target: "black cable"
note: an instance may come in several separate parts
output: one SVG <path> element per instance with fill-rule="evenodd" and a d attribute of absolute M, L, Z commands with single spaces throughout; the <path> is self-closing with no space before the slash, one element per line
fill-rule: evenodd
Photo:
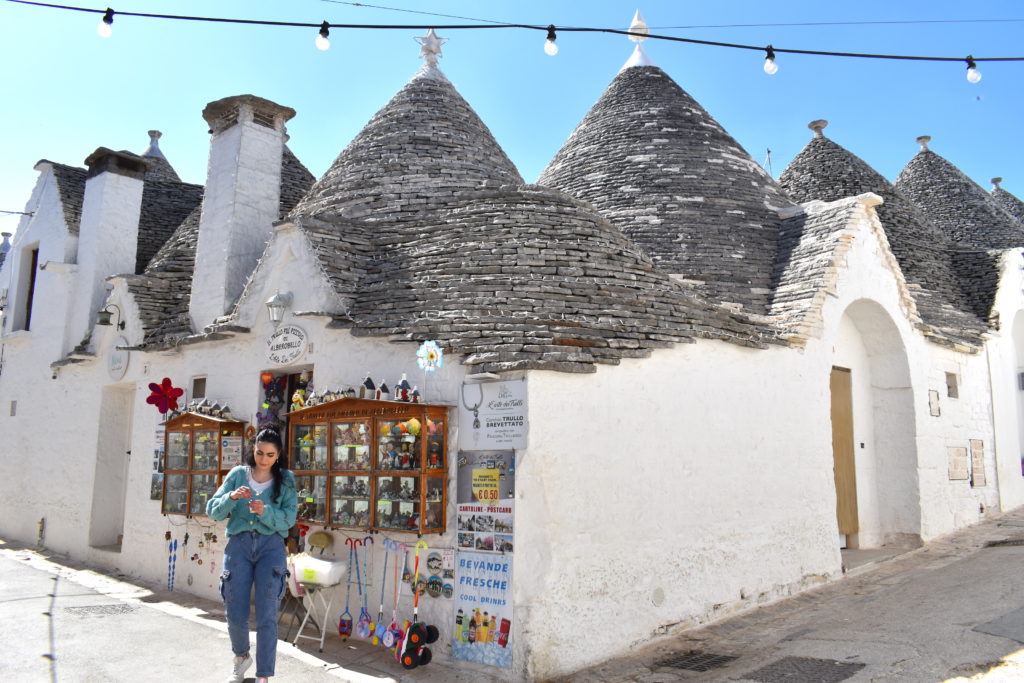
<path fill-rule="evenodd" d="M 348 24 L 327 23 L 328 28 L 367 29 L 381 29 L 385 30 L 406 29 L 425 30 L 429 28 L 447 30 L 513 28 L 535 30 L 549 32 L 549 26 L 521 24 L 426 25 Z M 720 42 L 645 33 L 637 33 L 626 30 L 588 27 L 555 27 L 560 31 L 605 33 L 703 45 L 761 51 L 765 50 L 765 46 Z M 114 12 L 115 15 L 181 20 L 258 25 L 321 28 L 322 23 L 292 22 L 203 17 L 130 12 Z M 964 62 L 964 57 L 945 57 L 897 55 L 774 48 L 775 53 L 902 60 Z M 95 9 L 45 3 L 28 0 L 6 0 L 14 3 L 83 12 L 105 14 L 108 9 Z M 1024 57 L 973 57 L 974 62 L 1007 61 L 1024 61 Z"/>

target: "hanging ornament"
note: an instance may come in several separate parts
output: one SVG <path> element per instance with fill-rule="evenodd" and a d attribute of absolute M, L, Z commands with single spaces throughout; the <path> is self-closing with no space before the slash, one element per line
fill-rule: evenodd
<path fill-rule="evenodd" d="M 178 404 L 177 399 L 184 394 L 184 389 L 173 387 L 170 378 L 164 377 L 161 384 L 150 383 L 149 387 L 152 393 L 146 400 L 149 404 L 155 405 L 160 413 L 164 414 L 171 410 L 178 410 Z"/>
<path fill-rule="evenodd" d="M 426 372 L 432 372 L 443 367 L 444 361 L 444 356 L 443 351 L 436 342 L 431 340 L 423 342 L 417 352 L 417 362 L 420 368 Z"/>

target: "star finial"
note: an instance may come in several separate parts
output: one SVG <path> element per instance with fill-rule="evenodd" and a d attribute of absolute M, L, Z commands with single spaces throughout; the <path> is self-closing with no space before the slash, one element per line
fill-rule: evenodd
<path fill-rule="evenodd" d="M 436 66 L 438 58 L 441 56 L 441 46 L 449 39 L 438 37 L 433 28 L 427 30 L 426 36 L 414 38 L 421 46 L 421 54 L 424 60 L 424 63 L 430 66 Z"/>

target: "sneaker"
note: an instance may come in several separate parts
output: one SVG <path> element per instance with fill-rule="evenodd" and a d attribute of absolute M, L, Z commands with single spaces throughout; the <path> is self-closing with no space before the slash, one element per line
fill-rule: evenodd
<path fill-rule="evenodd" d="M 232 674 L 227 678 L 226 683 L 242 683 L 245 672 L 253 665 L 253 659 L 249 654 L 234 657 L 232 661 Z"/>
<path fill-rule="evenodd" d="M 269 683 L 269 677 L 259 677 L 256 679 L 256 683 Z"/>

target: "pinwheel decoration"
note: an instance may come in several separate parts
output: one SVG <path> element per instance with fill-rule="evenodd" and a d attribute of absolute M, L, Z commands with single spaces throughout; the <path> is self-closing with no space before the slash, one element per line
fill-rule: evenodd
<path fill-rule="evenodd" d="M 422 343 L 417 352 L 417 362 L 420 368 L 425 372 L 432 372 L 443 367 L 444 361 L 444 356 L 443 351 L 436 342 L 431 340 Z"/>
<path fill-rule="evenodd" d="M 155 405 L 161 414 L 165 414 L 170 410 L 178 410 L 178 403 L 177 399 L 184 394 L 184 389 L 173 387 L 170 379 L 165 377 L 160 384 L 150 382 L 149 387 L 152 393 L 147 399 L 147 403 Z"/>

